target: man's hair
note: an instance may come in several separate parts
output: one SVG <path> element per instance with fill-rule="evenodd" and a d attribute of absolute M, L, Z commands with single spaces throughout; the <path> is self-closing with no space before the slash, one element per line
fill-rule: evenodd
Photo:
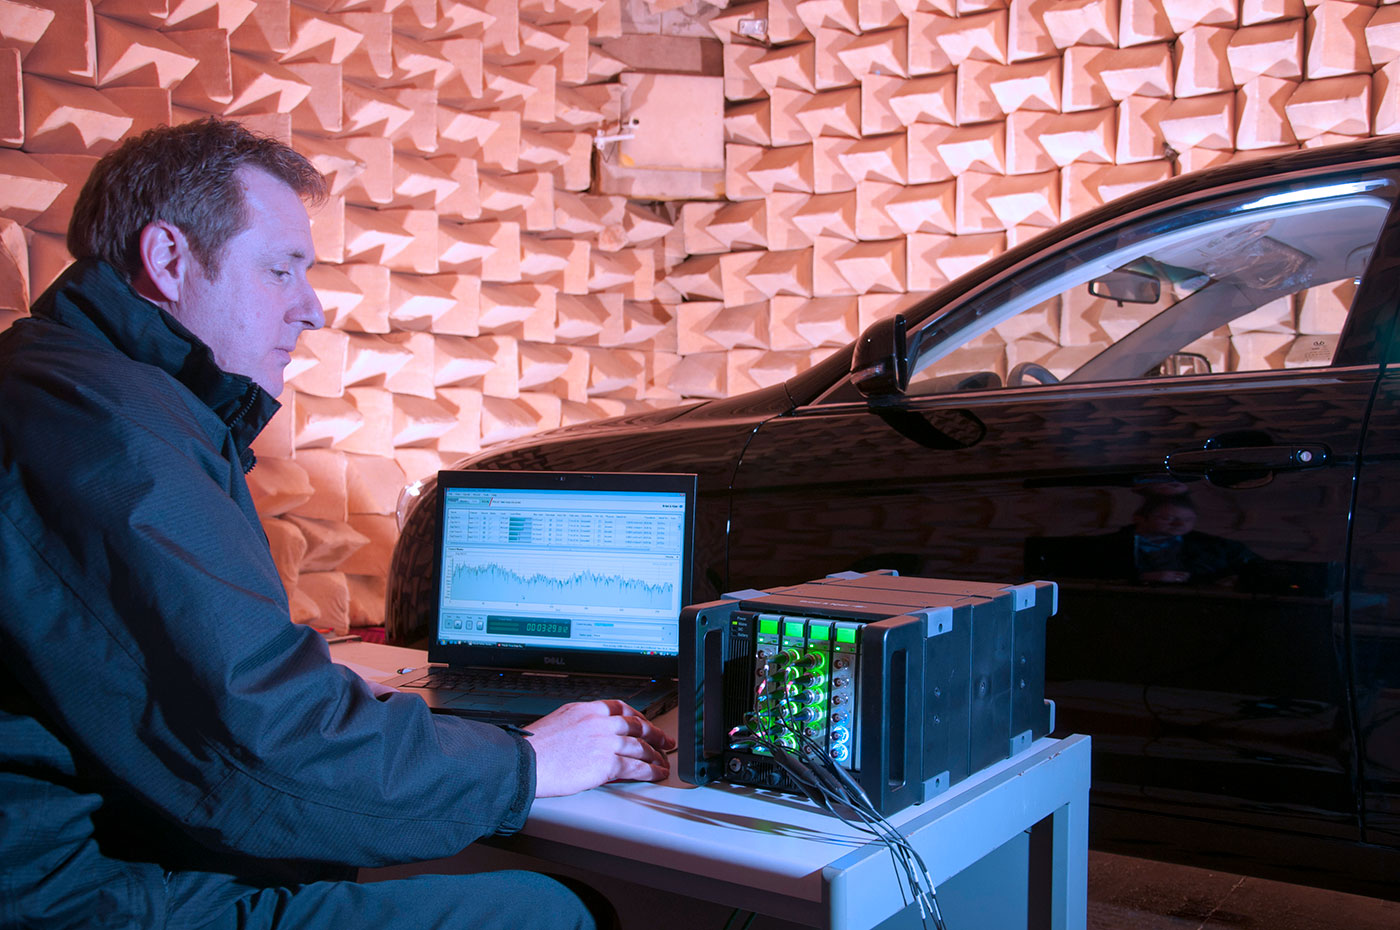
<path fill-rule="evenodd" d="M 252 132 L 235 122 L 212 117 L 172 127 L 161 126 L 129 139 L 99 160 L 77 199 L 67 234 L 68 249 L 76 259 L 103 259 L 131 279 L 142 269 L 139 246 L 141 232 L 149 223 L 162 219 L 183 231 L 196 258 L 211 278 L 216 275 L 226 242 L 250 224 L 242 182 L 236 176 L 240 168 L 258 168 L 286 184 L 302 198 L 314 204 L 323 201 L 327 194 L 326 180 L 307 159 L 282 142 Z"/>

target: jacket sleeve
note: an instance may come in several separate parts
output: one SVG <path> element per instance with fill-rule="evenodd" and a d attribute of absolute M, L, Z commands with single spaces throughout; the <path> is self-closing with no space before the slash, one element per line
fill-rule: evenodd
<path fill-rule="evenodd" d="M 0 566 L 5 578 L 0 634 L 6 665 L 77 754 L 207 848 L 263 858 L 301 859 L 365 866 L 452 854 L 480 836 L 519 828 L 535 792 L 533 751 L 522 738 L 492 727 L 430 713 L 410 695 L 376 699 L 361 679 L 330 661 L 326 645 L 314 631 L 290 623 L 286 599 L 228 439 L 167 379 L 162 392 L 148 384 L 102 392 L 64 383 L 0 398 L 14 414 L 0 420 Z"/>

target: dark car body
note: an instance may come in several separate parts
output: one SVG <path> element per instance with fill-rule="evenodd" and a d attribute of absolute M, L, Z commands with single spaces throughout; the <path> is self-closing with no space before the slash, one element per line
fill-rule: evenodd
<path fill-rule="evenodd" d="M 1400 389 L 1394 328 L 1400 293 L 1400 138 L 1384 138 L 1199 172 L 1138 192 L 1060 226 L 971 272 L 787 382 L 746 395 L 558 430 L 486 452 L 462 464 L 487 468 L 693 472 L 699 474 L 695 599 L 804 581 L 840 570 L 890 568 L 906 574 L 1000 582 L 1045 578 L 1061 583 L 1060 611 L 1048 624 L 1047 693 L 1056 702 L 1058 733 L 1091 733 L 1094 743 L 1092 838 L 1095 847 L 1391 897 L 1400 896 Z M 388 604 L 390 631 L 405 639 L 425 632 L 432 533 L 430 507 L 411 509 L 393 559 Z M 1088 335 L 1054 364 L 967 371 L 997 330 L 1029 318 Z M 1182 532 L 1152 535 L 1144 514 L 1164 496 L 1185 513 Z M 1322 306 L 1338 332 L 1307 333 Z M 1279 345 L 1264 364 L 1249 347 Z"/>

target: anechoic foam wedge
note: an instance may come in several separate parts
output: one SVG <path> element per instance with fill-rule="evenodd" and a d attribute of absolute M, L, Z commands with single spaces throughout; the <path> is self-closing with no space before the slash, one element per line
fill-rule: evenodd
<path fill-rule="evenodd" d="M 1003 121 L 970 127 L 954 127 L 935 124 L 913 124 L 907 131 L 908 183 L 921 183 L 948 180 L 972 169 L 997 174 L 1006 172 L 1006 125 Z"/>
<path fill-rule="evenodd" d="M 310 499 L 314 492 L 314 488 L 306 470 L 290 458 L 259 457 L 258 467 L 248 473 L 247 482 L 259 514 L 265 517 L 273 517 L 282 515 Z"/>
<path fill-rule="evenodd" d="M 130 85 L 169 88 L 183 80 L 197 64 L 197 60 L 182 47 L 157 32 L 99 15 L 95 17 L 97 47 L 96 82 L 100 87 Z"/>
<path fill-rule="evenodd" d="M 432 398 L 435 392 L 434 369 L 435 335 L 425 331 L 406 331 L 387 334 L 384 338 L 408 351 L 411 356 L 406 364 L 385 376 L 384 383 L 385 387 L 396 394 L 406 394 L 421 397 Z"/>
<path fill-rule="evenodd" d="M 771 142 L 768 148 L 798 145 L 811 141 L 813 135 L 799 116 L 805 106 L 814 99 L 816 95 L 803 91 L 786 88 L 775 88 L 768 96 L 768 130 Z"/>
<path fill-rule="evenodd" d="M 704 228 L 705 233 L 721 247 L 719 251 L 749 248 L 768 248 L 767 233 L 767 200 L 755 200 L 722 204 L 711 214 Z"/>
<path fill-rule="evenodd" d="M 1372 68 L 1364 30 L 1375 9 L 1365 3 L 1334 2 L 1317 4 L 1309 11 L 1309 25 L 1305 47 L 1305 73 L 1308 80 L 1371 72 Z"/>
<path fill-rule="evenodd" d="M 497 363 L 495 356 L 484 346 L 477 345 L 476 340 L 455 336 L 439 336 L 436 342 L 436 348 L 433 360 L 433 383 L 439 388 L 455 386 L 483 376 L 492 370 Z"/>
<path fill-rule="evenodd" d="M 336 320 L 336 325 L 349 331 L 372 333 L 386 333 L 390 331 L 389 314 L 391 309 L 390 300 L 390 270 L 379 264 L 354 262 L 338 265 L 363 297 Z"/>
<path fill-rule="evenodd" d="M 95 82 L 96 66 L 96 46 L 95 25 L 92 0 L 46 0 L 36 5 L 52 11 L 54 22 L 62 24 L 59 28 L 45 27 L 24 55 L 26 74 L 41 75 L 90 86 Z M 32 32 L 36 21 L 30 16 L 25 16 L 16 28 L 23 33 L 26 27 Z M 12 17 L 19 11 L 10 6 L 2 11 Z"/>
<path fill-rule="evenodd" d="M 1235 93 L 1226 93 L 1198 97 L 1178 99 L 1169 103 L 1160 119 L 1160 128 L 1164 138 L 1178 152 L 1193 148 L 1224 150 L 1233 149 Z"/>
<path fill-rule="evenodd" d="M 775 191 L 764 198 L 765 225 L 763 230 L 764 246 L 777 250 L 786 250 L 808 247 L 812 239 L 797 225 L 796 218 L 812 195 L 800 192 L 779 192 Z"/>
<path fill-rule="evenodd" d="M 821 28 L 838 29 L 851 34 L 860 33 L 858 0 L 806 0 L 796 5 L 795 12 L 808 31 L 814 33 Z"/>
<path fill-rule="evenodd" d="M 619 292 L 606 292 L 598 294 L 575 295 L 561 294 L 556 300 L 556 340 L 563 343 L 578 342 L 605 346 L 622 345 L 624 337 L 624 312 L 625 296 Z"/>
<path fill-rule="evenodd" d="M 868 293 L 874 291 L 903 293 L 906 289 L 907 272 L 906 261 L 906 242 L 903 236 L 895 239 L 853 243 L 829 258 L 839 274 L 849 283 L 856 293 Z"/>
<path fill-rule="evenodd" d="M 389 334 L 382 335 L 350 333 L 346 342 L 343 381 L 346 386 L 382 379 L 398 371 L 413 361 L 413 352 Z"/>
<path fill-rule="evenodd" d="M 814 82 L 816 91 L 825 90 L 848 86 L 857 82 L 859 78 L 848 69 L 840 56 L 840 52 L 856 38 L 853 34 L 841 29 L 833 28 L 818 28 L 813 34 L 813 43 L 815 47 Z"/>
<path fill-rule="evenodd" d="M 854 37 L 843 43 L 836 53 L 848 72 L 858 81 L 871 74 L 908 77 L 908 31 L 905 27 L 868 32 Z"/>
<path fill-rule="evenodd" d="M 1178 40 L 1178 63 L 1174 92 L 1177 98 L 1202 96 L 1221 92 L 1234 87 L 1228 56 L 1228 49 L 1235 30 L 1212 26 L 1197 26 L 1182 34 Z"/>
<path fill-rule="evenodd" d="M 812 175 L 812 148 L 809 144 L 775 148 L 761 152 L 747 172 L 748 177 L 764 194 L 779 190 L 811 192 L 813 188 Z"/>
<path fill-rule="evenodd" d="M 1244 27 L 1234 32 L 1226 52 L 1233 80 L 1237 86 L 1242 86 L 1260 76 L 1296 80 L 1302 77 L 1304 30 L 1304 20 L 1295 20 Z"/>
<path fill-rule="evenodd" d="M 959 233 L 981 233 L 1008 229 L 1021 224 L 1048 227 L 1059 223 L 1059 176 L 1056 170 L 1039 174 L 1000 176 L 970 172 L 957 178 L 957 218 Z"/>
<path fill-rule="evenodd" d="M 1005 237 L 1004 233 L 968 234 L 952 236 L 928 233 L 915 233 L 907 237 L 908 269 L 909 290 L 934 290 L 970 271 L 994 257 L 1005 249 Z"/>
<path fill-rule="evenodd" d="M 24 132 L 26 150 L 32 153 L 77 152 L 100 155 L 116 145 L 131 127 L 133 119 L 97 90 L 26 73 L 23 84 Z"/>
<path fill-rule="evenodd" d="M 854 241 L 858 238 L 856 231 L 856 191 L 811 195 L 793 215 L 793 222 L 810 240 L 820 236 L 838 237 Z"/>
<path fill-rule="evenodd" d="M 1179 35 L 1197 26 L 1204 25 L 1234 27 L 1238 20 L 1237 0 L 1165 0 L 1150 0 L 1161 7 L 1172 31 Z"/>
<path fill-rule="evenodd" d="M 1129 47 L 1159 41 L 1173 39 L 1181 30 L 1174 30 L 1163 8 L 1163 0 L 1120 0 L 1120 11 L 1118 43 L 1120 47 Z"/>
<path fill-rule="evenodd" d="M 295 411 L 294 440 L 297 449 L 331 445 L 348 436 L 360 428 L 364 422 L 364 416 L 344 398 L 323 398 L 310 395 L 298 395 Z"/>
<path fill-rule="evenodd" d="M 860 94 L 858 86 L 829 91 L 811 96 L 799 106 L 795 116 L 810 138 L 825 135 L 834 135 L 855 138 L 861 138 L 860 113 Z"/>
<path fill-rule="evenodd" d="M 725 141 L 763 146 L 772 145 L 771 113 L 772 101 L 766 97 L 758 100 L 732 105 L 726 108 L 724 123 Z"/>
<path fill-rule="evenodd" d="M 27 56 L 37 42 L 42 38 L 57 16 L 58 8 L 51 8 L 18 0 L 0 0 L 0 42 L 17 53 L 20 58 Z"/>
<path fill-rule="evenodd" d="M 834 136 L 830 137 L 819 137 L 811 144 L 812 168 L 812 186 L 809 192 L 819 194 L 854 190 L 856 180 L 849 174 L 841 160 L 856 144 L 857 140 Z"/>
<path fill-rule="evenodd" d="M 726 397 L 726 353 L 721 351 L 684 355 L 667 380 L 667 388 L 683 396 L 703 398 Z"/>
<path fill-rule="evenodd" d="M 810 297 L 812 293 L 812 249 L 799 249 L 787 251 L 762 251 L 758 260 L 750 269 L 748 275 L 750 284 L 765 297 L 773 297 L 777 295 L 788 295 Z"/>
<path fill-rule="evenodd" d="M 837 158 L 849 176 L 858 182 L 862 180 L 881 180 L 905 184 L 908 179 L 907 156 L 907 138 L 905 132 L 898 132 L 856 140 Z"/>
<path fill-rule="evenodd" d="M 794 45 L 763 50 L 757 58 L 746 62 L 748 72 L 764 91 L 770 93 L 778 87 L 814 93 L 817 89 L 815 77 L 816 45 L 810 41 Z"/>
<path fill-rule="evenodd" d="M 1170 101 L 1162 98 L 1135 96 L 1130 96 L 1118 105 L 1118 129 L 1115 157 L 1116 163 L 1123 164 L 1154 160 L 1162 157 L 1164 141 L 1161 129 L 1161 120 L 1169 111 Z"/>
<path fill-rule="evenodd" d="M 1063 57 L 1064 81 L 1062 96 L 1062 109 L 1067 112 L 1102 108 L 1112 102 L 1120 102 L 1132 95 L 1171 98 L 1175 81 L 1171 46 L 1166 42 L 1123 49 L 1112 49 L 1096 47 L 1075 47 L 1066 50 Z"/>
<path fill-rule="evenodd" d="M 308 517 L 298 513 L 291 513 L 285 518 L 301 530 L 307 542 L 307 549 L 300 567 L 303 573 L 327 572 L 337 569 L 343 561 L 369 542 L 368 538 L 350 526 L 347 519 L 328 519 Z"/>
<path fill-rule="evenodd" d="M 753 66 L 765 58 L 767 51 L 759 46 L 730 43 L 724 47 L 724 92 L 726 100 L 750 100 L 765 94 L 767 89 L 759 78 L 752 71 Z"/>
<path fill-rule="evenodd" d="M 453 412 L 454 422 L 452 428 L 438 436 L 435 445 L 438 451 L 445 454 L 465 455 L 479 451 L 481 444 L 481 414 L 484 396 L 480 389 L 469 387 L 446 387 L 439 390 L 438 399 Z"/>
<path fill-rule="evenodd" d="M 304 394 L 326 397 L 340 397 L 346 385 L 345 376 L 349 336 L 345 332 L 329 329 L 321 329 L 303 333 L 293 353 L 294 364 L 288 366 L 287 385 Z"/>
<path fill-rule="evenodd" d="M 1285 109 L 1298 85 L 1297 81 L 1261 76 L 1243 85 L 1237 93 L 1237 125 L 1235 145 L 1238 150 L 1268 149 L 1275 146 L 1296 144 L 1297 139 Z"/>
<path fill-rule="evenodd" d="M 27 313 L 30 302 L 28 251 L 22 226 L 13 220 L 0 218 L 0 310 Z"/>
<path fill-rule="evenodd" d="M 896 186 L 881 199 L 881 209 L 895 224 L 901 233 L 906 234 L 918 232 L 939 232 L 952 233 L 955 229 L 955 182 L 950 181 L 936 183 L 901 186 Z"/>
<path fill-rule="evenodd" d="M 1372 77 L 1366 73 L 1306 81 L 1293 91 L 1284 107 L 1291 129 L 1298 140 L 1306 142 L 1328 132 L 1349 136 L 1365 136 L 1371 131 L 1371 107 Z"/>
<path fill-rule="evenodd" d="M 1043 7 L 1043 22 L 1055 48 L 1064 49 L 1074 46 L 1114 46 L 1118 45 L 1119 9 L 1116 0 L 1072 0 L 1072 2 L 1059 2 Z"/>
<path fill-rule="evenodd" d="M 914 11 L 907 14 L 908 23 L 907 32 L 908 45 L 907 56 L 908 71 L 911 76 L 944 73 L 954 69 L 955 65 L 934 38 L 944 27 L 950 17 L 932 12 Z"/>
<path fill-rule="evenodd" d="M 1400 58 L 1381 66 L 1373 76 L 1374 123 L 1373 131 L 1378 134 L 1386 134 L 1400 131 Z"/>
<path fill-rule="evenodd" d="M 949 19 L 941 16 L 942 23 L 932 24 L 933 39 L 952 64 L 959 65 L 970 59 L 1007 63 L 1007 44 L 1008 12 L 1003 9 Z M 911 43 L 914 32 L 911 28 Z"/>
<path fill-rule="evenodd" d="M 889 95 L 888 105 L 903 125 L 907 126 L 919 122 L 929 122 L 953 125 L 956 121 L 956 75 L 946 74 L 910 79 L 899 82 Z"/>
<path fill-rule="evenodd" d="M 1110 201 L 1155 183 L 1169 179 L 1172 175 L 1171 165 L 1166 159 L 1121 165 L 1075 164 L 1067 165 L 1061 170 L 1060 219 L 1064 221 Z"/>
<path fill-rule="evenodd" d="M 405 394 L 393 394 L 393 440 L 396 447 L 431 443 L 456 425 L 455 413 L 435 399 Z"/>
<path fill-rule="evenodd" d="M 43 156 L 43 164 L 63 185 L 62 191 L 44 212 L 26 223 L 28 230 L 66 236 L 74 204 L 87 179 L 98 160 L 96 156 L 83 154 L 50 153 Z"/>

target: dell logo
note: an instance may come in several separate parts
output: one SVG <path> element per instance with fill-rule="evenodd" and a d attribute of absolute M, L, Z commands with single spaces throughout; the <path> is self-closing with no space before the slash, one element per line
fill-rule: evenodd
<path fill-rule="evenodd" d="M 564 666 L 566 663 L 564 658 L 560 657 L 546 656 L 544 659 L 544 663 L 548 665 L 553 665 Z"/>

